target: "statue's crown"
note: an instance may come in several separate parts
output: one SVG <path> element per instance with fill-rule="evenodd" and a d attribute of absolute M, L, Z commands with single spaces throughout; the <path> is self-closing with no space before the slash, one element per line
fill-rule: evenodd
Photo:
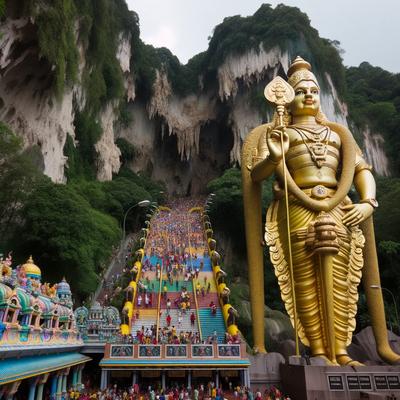
<path fill-rule="evenodd" d="M 315 76 L 311 71 L 311 67 L 310 63 L 309 63 L 299 56 L 297 56 L 290 66 L 288 70 L 288 83 L 294 88 L 299 82 L 304 81 L 312 81 L 319 87 L 318 81 Z"/>

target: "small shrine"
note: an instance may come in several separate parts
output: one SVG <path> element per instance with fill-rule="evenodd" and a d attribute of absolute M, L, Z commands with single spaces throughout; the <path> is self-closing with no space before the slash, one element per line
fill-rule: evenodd
<path fill-rule="evenodd" d="M 95 301 L 89 309 L 84 306 L 79 307 L 74 311 L 77 327 L 85 342 L 115 342 L 117 339 L 121 322 L 118 309 L 112 306 L 101 306 L 99 302 Z"/>

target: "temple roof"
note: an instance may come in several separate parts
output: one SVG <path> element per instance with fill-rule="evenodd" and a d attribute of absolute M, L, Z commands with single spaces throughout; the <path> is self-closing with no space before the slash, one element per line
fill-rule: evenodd
<path fill-rule="evenodd" d="M 2 283 L 0 283 L 0 305 L 6 303 L 8 298 L 12 295 L 13 291 L 10 287 Z"/>
<path fill-rule="evenodd" d="M 0 385 L 26 378 L 43 374 L 90 361 L 90 358 L 78 353 L 62 353 L 60 354 L 55 354 L 39 356 L 34 356 L 19 358 L 0 360 Z"/>
<path fill-rule="evenodd" d="M 21 267 L 25 272 L 28 277 L 41 278 L 41 272 L 40 268 L 36 265 L 34 263 L 32 256 L 30 256 L 26 263 L 21 266 Z"/>
<path fill-rule="evenodd" d="M 66 281 L 65 276 L 59 284 L 58 282 L 57 289 L 57 294 L 71 294 L 71 291 L 69 283 Z"/>

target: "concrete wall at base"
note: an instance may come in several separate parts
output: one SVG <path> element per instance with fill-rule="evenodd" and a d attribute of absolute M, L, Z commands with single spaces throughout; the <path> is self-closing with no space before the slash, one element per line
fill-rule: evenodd
<path fill-rule="evenodd" d="M 400 398 L 400 368 L 396 366 L 343 366 L 343 367 L 312 365 L 281 365 L 281 374 L 283 389 L 284 393 L 297 400 L 357 400 L 361 398 L 370 399 L 386 399 L 393 395 L 397 398 Z M 382 376 L 397 377 L 396 385 L 398 389 L 390 389 L 387 383 L 387 389 L 378 389 L 375 381 L 375 376 L 382 377 Z M 362 389 L 351 387 L 354 383 L 354 378 L 370 376 L 370 389 Z M 340 377 L 339 382 L 331 380 L 331 378 L 336 378 Z"/>
<path fill-rule="evenodd" d="M 268 353 L 266 354 L 248 355 L 251 365 L 249 368 L 248 376 L 249 383 L 246 385 L 249 385 L 253 391 L 259 389 L 263 393 L 266 388 L 272 385 L 281 385 L 280 365 L 285 363 L 284 357 L 279 353 Z"/>

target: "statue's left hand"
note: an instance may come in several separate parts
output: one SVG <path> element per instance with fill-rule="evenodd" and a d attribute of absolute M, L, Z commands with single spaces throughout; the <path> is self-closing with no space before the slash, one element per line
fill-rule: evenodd
<path fill-rule="evenodd" d="M 343 210 L 349 210 L 344 216 L 342 220 L 345 225 L 350 226 L 355 226 L 359 224 L 365 220 L 373 214 L 374 208 L 370 204 L 366 203 L 360 204 L 353 204 L 347 205 L 342 207 Z"/>

